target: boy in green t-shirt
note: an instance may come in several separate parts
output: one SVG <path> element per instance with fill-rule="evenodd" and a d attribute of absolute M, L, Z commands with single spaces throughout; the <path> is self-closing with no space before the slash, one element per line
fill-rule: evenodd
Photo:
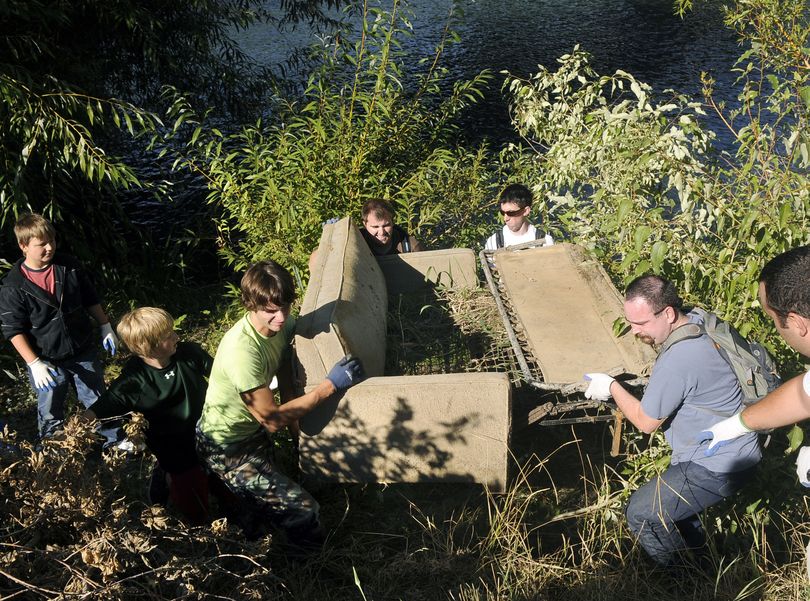
<path fill-rule="evenodd" d="M 120 375 L 85 413 L 85 417 L 103 419 L 135 411 L 142 413 L 149 423 L 146 433 L 146 443 L 159 462 L 152 480 L 160 485 L 160 478 L 166 478 L 169 486 L 169 499 L 192 524 L 202 524 L 208 519 L 208 478 L 201 466 L 195 450 L 195 427 L 201 413 L 206 391 L 206 377 L 211 373 L 212 357 L 199 345 L 192 342 L 178 342 L 172 316 L 161 308 L 141 307 L 122 316 L 117 329 L 120 338 L 134 354 L 126 363 Z"/>
<path fill-rule="evenodd" d="M 288 316 L 295 297 L 294 281 L 288 271 L 274 261 L 266 260 L 252 265 L 240 282 L 242 302 L 248 312 L 224 336 L 217 350 L 204 406 L 197 430 L 197 446 L 201 459 L 243 502 L 250 513 L 258 514 L 260 523 L 268 522 L 285 531 L 291 544 L 306 546 L 319 543 L 323 537 L 318 514 L 319 506 L 307 491 L 284 475 L 275 465 L 273 440 L 268 435 L 286 426 L 295 426 L 298 420 L 334 394 L 339 394 L 363 379 L 363 370 L 359 360 L 347 357 L 337 363 L 322 382 L 303 395 L 294 399 L 289 356 L 295 322 Z M 277 404 L 268 384 L 277 376 L 282 404 Z"/>

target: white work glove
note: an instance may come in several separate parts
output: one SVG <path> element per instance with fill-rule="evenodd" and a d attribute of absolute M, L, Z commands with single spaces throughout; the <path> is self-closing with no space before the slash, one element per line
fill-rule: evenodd
<path fill-rule="evenodd" d="M 57 384 L 54 378 L 58 373 L 53 365 L 39 358 L 27 364 L 31 371 L 35 390 L 43 392 L 55 388 Z"/>
<path fill-rule="evenodd" d="M 805 487 L 810 488 L 810 480 L 808 477 L 810 470 L 810 446 L 803 446 L 799 451 L 796 462 L 797 469 L 797 473 L 800 483 Z"/>
<path fill-rule="evenodd" d="M 118 339 L 110 323 L 108 322 L 100 326 L 101 331 L 102 343 L 103 348 L 113 356 L 115 355 L 118 343 Z"/>
<path fill-rule="evenodd" d="M 712 440 L 704 452 L 705 457 L 714 455 L 718 448 L 725 445 L 741 436 L 753 432 L 742 423 L 741 412 L 716 424 L 707 430 L 701 431 L 699 441 L 703 442 L 708 440 Z"/>
<path fill-rule="evenodd" d="M 585 392 L 585 398 L 594 400 L 603 401 L 610 399 L 612 396 L 610 392 L 610 386 L 615 379 L 607 374 L 601 373 L 588 373 L 584 375 L 585 381 L 591 382 Z"/>

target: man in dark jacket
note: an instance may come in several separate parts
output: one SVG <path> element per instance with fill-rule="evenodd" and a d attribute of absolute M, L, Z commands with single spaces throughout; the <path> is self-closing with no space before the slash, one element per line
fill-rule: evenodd
<path fill-rule="evenodd" d="M 380 199 L 372 199 L 363 204 L 361 212 L 364 226 L 360 230 L 366 242 L 374 255 L 379 256 L 411 252 L 416 252 L 424 250 L 420 242 L 403 228 L 393 223 L 393 210 L 389 203 Z"/>

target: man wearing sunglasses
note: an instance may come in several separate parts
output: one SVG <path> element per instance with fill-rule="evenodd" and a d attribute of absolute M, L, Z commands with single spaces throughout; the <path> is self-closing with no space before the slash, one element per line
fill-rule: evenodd
<path fill-rule="evenodd" d="M 502 191 L 499 200 L 499 211 L 504 221 L 504 226 L 487 239 L 485 243 L 485 250 L 493 250 L 535 240 L 544 240 L 544 246 L 552 245 L 554 241 L 550 235 L 532 225 L 529 220 L 533 198 L 532 192 L 523 184 L 511 184 Z"/>

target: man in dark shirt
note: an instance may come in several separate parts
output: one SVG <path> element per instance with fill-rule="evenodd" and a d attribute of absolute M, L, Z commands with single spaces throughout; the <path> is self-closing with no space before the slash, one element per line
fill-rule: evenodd
<path fill-rule="evenodd" d="M 393 223 L 393 209 L 389 203 L 380 199 L 372 199 L 365 202 L 361 210 L 363 226 L 360 230 L 366 242 L 374 255 L 379 256 L 411 252 L 418 252 L 424 250 L 420 242 L 400 226 Z"/>

